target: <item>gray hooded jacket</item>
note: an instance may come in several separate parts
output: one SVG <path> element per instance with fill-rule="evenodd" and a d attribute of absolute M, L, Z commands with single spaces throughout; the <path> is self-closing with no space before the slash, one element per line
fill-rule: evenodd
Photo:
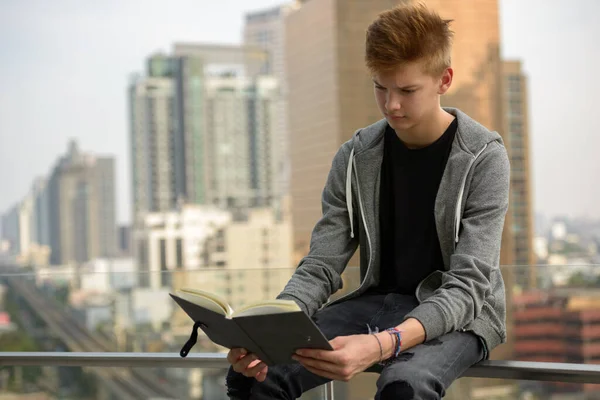
<path fill-rule="evenodd" d="M 444 270 L 432 273 L 419 284 L 415 294 L 420 304 L 405 318 L 417 318 L 425 329 L 427 341 L 453 331 L 471 331 L 484 340 L 486 359 L 490 351 L 506 339 L 505 317 L 506 313 L 504 284 L 499 265 L 502 232 L 509 199 L 510 168 L 506 150 L 500 135 L 487 129 L 457 109 L 445 108 L 459 120 L 456 134 L 435 202 L 435 220 L 444 263 Z M 357 131 L 351 140 L 343 144 L 335 156 L 322 196 L 323 215 L 312 232 L 309 254 L 303 258 L 294 274 L 278 298 L 295 300 L 307 314 L 312 315 L 320 308 L 358 296 L 378 284 L 380 274 L 379 201 L 380 174 L 386 121 L 382 120 Z M 330 296 L 342 287 L 341 275 L 357 247 L 360 246 L 360 287 L 339 299 L 327 303 Z"/>

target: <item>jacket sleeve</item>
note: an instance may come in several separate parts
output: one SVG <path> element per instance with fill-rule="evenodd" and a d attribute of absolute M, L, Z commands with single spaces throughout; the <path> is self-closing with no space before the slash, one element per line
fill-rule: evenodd
<path fill-rule="evenodd" d="M 455 251 L 450 259 L 450 268 L 442 274 L 441 286 L 404 318 L 417 318 L 425 328 L 427 341 L 447 333 L 461 329 L 473 321 L 480 314 L 486 299 L 492 290 L 490 282 L 492 274 L 500 273 L 499 262 L 503 226 L 509 202 L 510 170 L 509 161 L 505 148 L 497 143 L 491 143 L 497 147 L 482 155 L 476 163 L 461 222 L 461 229 Z"/>
<path fill-rule="evenodd" d="M 334 158 L 322 195 L 322 216 L 315 226 L 312 232 L 309 253 L 302 260 L 290 280 L 277 298 L 295 300 L 308 315 L 312 315 L 327 301 L 330 296 L 342 287 L 342 280 L 341 275 L 349 261 L 355 252 L 358 245 L 358 234 L 354 238 L 350 238 L 350 229 L 349 216 L 346 205 L 345 190 L 346 169 L 349 158 L 351 142 L 347 142 L 338 151 Z"/>

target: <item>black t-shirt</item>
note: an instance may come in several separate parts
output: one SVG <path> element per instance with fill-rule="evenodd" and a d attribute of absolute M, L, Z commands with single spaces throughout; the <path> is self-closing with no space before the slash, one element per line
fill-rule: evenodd
<path fill-rule="evenodd" d="M 379 286 L 373 290 L 380 293 L 394 292 L 413 296 L 417 286 L 421 280 L 434 271 L 443 269 L 443 261 L 434 216 L 435 200 L 456 132 L 458 124 L 456 118 L 440 138 L 430 145 L 419 149 L 409 149 L 398 137 L 393 129 L 388 125 L 385 133 L 380 190 L 380 236 L 382 245 L 380 281 Z"/>

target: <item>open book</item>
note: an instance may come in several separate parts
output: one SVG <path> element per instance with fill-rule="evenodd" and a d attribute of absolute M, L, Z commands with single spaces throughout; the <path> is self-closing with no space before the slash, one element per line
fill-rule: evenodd
<path fill-rule="evenodd" d="M 195 289 L 183 288 L 170 295 L 195 323 L 192 336 L 180 353 L 182 357 L 186 356 L 196 340 L 196 327 L 201 328 L 212 342 L 228 348 L 242 347 L 255 354 L 268 365 L 291 363 L 296 362 L 290 358 L 296 350 L 302 348 L 315 348 L 333 350 L 328 340 L 309 316 L 305 314 L 295 302 L 287 300 L 271 300 L 249 304 L 235 311 L 225 300 L 215 294 Z"/>

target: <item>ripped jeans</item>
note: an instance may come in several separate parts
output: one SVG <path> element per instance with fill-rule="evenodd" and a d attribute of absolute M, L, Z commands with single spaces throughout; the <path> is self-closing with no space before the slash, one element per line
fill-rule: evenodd
<path fill-rule="evenodd" d="M 453 332 L 402 352 L 394 362 L 384 367 L 378 379 L 375 400 L 421 399 L 425 400 L 440 399 L 445 395 L 445 391 L 453 381 L 461 376 L 469 367 L 482 359 L 484 352 L 479 338 L 471 333 Z M 317 312 L 313 318 L 329 340 L 339 336 L 369 333 L 369 328 L 383 330 L 400 324 L 406 314 L 419 304 L 415 297 L 397 294 L 366 294 L 357 298 L 333 305 Z M 313 374 L 299 364 L 289 364 L 270 367 L 265 382 L 258 382 L 253 378 L 248 378 L 230 369 L 227 378 L 228 397 L 238 400 L 296 399 L 308 390 L 326 383 L 329 379 Z"/>

